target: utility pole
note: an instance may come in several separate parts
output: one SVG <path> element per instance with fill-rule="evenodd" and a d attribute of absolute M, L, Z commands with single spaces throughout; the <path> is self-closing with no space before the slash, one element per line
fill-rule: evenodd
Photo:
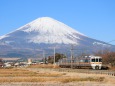
<path fill-rule="evenodd" d="M 43 61 L 45 64 L 45 51 L 43 49 L 43 57 L 44 61 Z"/>
<path fill-rule="evenodd" d="M 54 66 L 55 64 L 55 46 L 54 48 Z"/>
<path fill-rule="evenodd" d="M 73 62 L 73 45 L 71 45 L 71 51 L 70 49 L 71 55 L 71 68 L 73 68 L 73 64 L 72 66 Z"/>

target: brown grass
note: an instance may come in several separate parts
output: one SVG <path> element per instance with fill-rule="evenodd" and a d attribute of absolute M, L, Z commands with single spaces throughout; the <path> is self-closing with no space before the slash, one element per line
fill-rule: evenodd
<path fill-rule="evenodd" d="M 57 73 L 40 73 L 27 70 L 21 69 L 0 69 L 0 77 L 58 77 L 62 75 L 63 74 Z"/>
<path fill-rule="evenodd" d="M 49 81 L 58 82 L 66 83 L 71 82 L 86 81 L 93 81 L 100 82 L 104 80 L 104 78 L 103 77 L 97 78 L 88 77 L 86 78 L 81 78 L 67 77 L 62 78 L 60 77 L 55 78 L 53 77 L 48 78 L 50 77 L 12 77 L 6 78 L 8 77 L 2 77 L 4 78 L 0 78 L 0 82 L 3 82 L 1 83 L 6 82 L 45 82 Z"/>
<path fill-rule="evenodd" d="M 94 77 L 96 78 L 90 77 L 83 78 L 79 77 L 74 77 L 66 76 L 66 73 L 54 72 L 40 72 L 36 71 L 35 73 L 35 71 L 31 71 L 26 69 L 0 69 L 0 83 L 7 82 L 48 82 L 46 81 L 50 82 L 48 81 L 56 82 L 60 82 L 64 83 L 71 82 L 86 81 L 94 81 L 99 82 L 104 81 L 105 78 L 103 77 Z"/>
<path fill-rule="evenodd" d="M 104 81 L 104 77 L 92 78 L 93 77 L 80 78 L 70 77 L 68 78 L 64 78 L 60 79 L 60 83 L 61 82 L 65 83 L 72 82 L 85 81 L 93 81 L 100 82 Z"/>
<path fill-rule="evenodd" d="M 33 65 L 31 65 L 27 68 L 59 68 L 59 66 L 51 64 L 37 64 Z"/>

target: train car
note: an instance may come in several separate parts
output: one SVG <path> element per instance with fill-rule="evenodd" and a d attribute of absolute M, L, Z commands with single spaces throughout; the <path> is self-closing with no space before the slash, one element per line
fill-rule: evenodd
<path fill-rule="evenodd" d="M 84 57 L 71 59 L 69 58 L 64 58 L 59 61 L 59 66 L 63 68 L 88 68 L 97 69 L 101 69 L 102 67 L 102 57 L 98 56 L 86 56 Z"/>
<path fill-rule="evenodd" d="M 102 67 L 102 57 L 98 56 L 92 56 L 91 55 L 90 62 L 92 69 L 101 69 Z"/>

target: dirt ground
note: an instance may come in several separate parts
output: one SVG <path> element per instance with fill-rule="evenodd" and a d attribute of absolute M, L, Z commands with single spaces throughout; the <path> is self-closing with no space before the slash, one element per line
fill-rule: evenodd
<path fill-rule="evenodd" d="M 72 83 L 74 82 L 68 83 L 58 83 L 54 82 L 56 83 L 52 82 L 54 83 L 50 82 L 46 82 L 42 83 L 44 82 L 37 83 L 33 83 L 27 82 L 29 83 L 25 82 L 27 83 L 22 82 L 24 83 L 20 82 L 22 83 L 4 83 L 0 84 L 0 86 L 115 86 L 115 84 L 106 84 L 102 83 L 90 82 L 78 82 L 74 83 L 76 82 Z"/>

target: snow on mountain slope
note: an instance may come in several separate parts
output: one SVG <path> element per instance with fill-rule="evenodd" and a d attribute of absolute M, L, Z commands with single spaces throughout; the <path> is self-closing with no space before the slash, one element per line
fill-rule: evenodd
<path fill-rule="evenodd" d="M 62 34 L 70 34 L 75 32 L 79 34 L 80 34 L 82 33 L 78 32 L 72 28 L 68 26 L 63 23 L 53 19 L 49 17 L 41 17 L 43 18 L 39 18 L 29 23 L 18 29 L 18 30 L 22 30 L 26 32 L 37 31 L 35 32 L 40 32 L 41 30 L 41 33 L 45 33 L 48 32 L 52 33 L 53 31 L 56 32 L 55 34 L 60 34 L 61 31 Z M 58 31 L 59 33 L 57 33 Z"/>
<path fill-rule="evenodd" d="M 0 43 L 3 44 L 3 43 L 15 45 L 19 44 L 21 45 L 25 44 L 25 45 L 30 43 L 41 44 L 41 43 L 48 44 L 67 44 L 84 45 L 97 45 L 97 42 L 102 44 L 105 44 L 105 42 L 103 42 L 96 40 L 90 38 L 79 32 L 68 26 L 63 23 L 49 17 L 41 17 L 43 18 L 39 18 L 21 27 L 16 30 L 5 35 L 0 37 Z"/>
<path fill-rule="evenodd" d="M 79 36 L 80 35 L 84 35 L 82 34 L 79 32 L 78 32 L 70 27 L 60 22 L 49 17 L 41 17 L 43 18 L 39 18 L 23 26 L 16 30 L 18 30 L 23 31 L 28 33 L 32 33 L 37 34 L 32 37 L 32 35 L 30 39 L 29 37 L 29 42 L 40 43 L 49 43 L 51 44 L 56 43 L 71 44 L 78 44 L 77 41 L 77 39 L 80 39 Z M 78 34 L 78 35 L 74 35 L 74 34 Z"/>

